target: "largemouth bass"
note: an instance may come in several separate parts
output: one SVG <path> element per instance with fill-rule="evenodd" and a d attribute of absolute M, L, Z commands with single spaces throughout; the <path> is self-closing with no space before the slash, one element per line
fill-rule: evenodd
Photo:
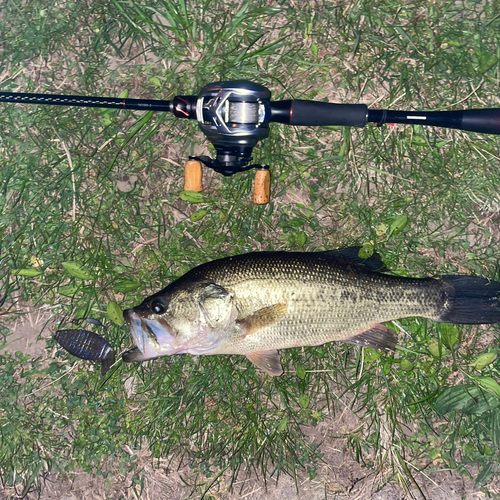
<path fill-rule="evenodd" d="M 440 322 L 471 324 L 500 323 L 500 282 L 468 276 L 443 276 L 435 278 L 409 278 L 392 276 L 375 270 L 382 268 L 381 262 L 373 257 L 361 263 L 357 249 L 350 249 L 311 253 L 266 252 L 245 254 L 205 263 L 193 269 L 157 293 L 147 298 L 138 306 L 124 312 L 124 318 L 130 329 L 137 348 L 123 354 L 124 362 L 142 361 L 179 353 L 204 354 L 242 354 L 271 376 L 281 375 L 282 369 L 278 349 L 319 345 L 334 341 L 339 341 L 393 351 L 397 341 L 396 334 L 382 323 L 402 318 L 419 316 Z"/>

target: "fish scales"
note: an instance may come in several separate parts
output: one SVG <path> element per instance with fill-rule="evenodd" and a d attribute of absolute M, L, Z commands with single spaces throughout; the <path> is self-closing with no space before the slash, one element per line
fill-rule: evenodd
<path fill-rule="evenodd" d="M 432 279 L 403 279 L 393 276 L 361 271 L 359 266 L 342 259 L 308 259 L 308 254 L 284 254 L 268 257 L 264 254 L 255 254 L 255 259 L 243 259 L 239 256 L 205 264 L 184 276 L 188 280 L 207 279 L 216 282 L 234 294 L 240 319 L 264 307 L 279 303 L 287 304 L 287 314 L 279 323 L 271 325 L 252 335 L 242 338 L 237 333 L 228 339 L 216 353 L 243 354 L 259 349 L 277 349 L 308 345 L 320 345 L 327 342 L 344 340 L 363 332 L 371 325 L 405 317 L 418 316 L 436 318 L 444 304 L 439 283 Z"/>
<path fill-rule="evenodd" d="M 162 356 L 184 353 L 198 354 L 241 354 L 272 376 L 283 373 L 277 349 L 324 344 L 335 340 L 384 349 L 394 349 L 397 340 L 394 332 L 381 323 L 407 317 L 418 316 L 442 322 L 476 324 L 500 322 L 500 282 L 467 276 L 445 276 L 434 278 L 410 278 L 393 276 L 375 271 L 384 266 L 374 257 L 361 264 L 357 249 L 312 253 L 262 252 L 230 257 L 206 263 L 195 268 L 137 306 L 124 312 L 125 321 L 129 326 L 137 348 L 122 354 L 125 362 L 142 361 Z"/>

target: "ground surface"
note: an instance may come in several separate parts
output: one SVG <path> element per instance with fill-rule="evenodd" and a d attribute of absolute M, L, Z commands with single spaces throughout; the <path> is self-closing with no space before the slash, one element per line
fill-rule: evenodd
<path fill-rule="evenodd" d="M 257 476 L 243 477 L 236 482 L 232 491 L 228 491 L 224 481 L 213 490 L 209 490 L 204 498 L 222 500 L 275 500 L 298 499 L 319 500 L 328 499 L 377 500 L 401 500 L 421 497 L 415 487 L 410 486 L 410 494 L 399 484 L 397 478 L 390 484 L 383 485 L 383 478 L 374 468 L 364 467 L 353 459 L 347 447 L 347 439 L 332 436 L 341 436 L 354 429 L 359 425 L 358 419 L 348 411 L 344 411 L 341 415 L 333 420 L 326 420 L 317 426 L 304 429 L 311 443 L 320 443 L 320 451 L 325 461 L 318 470 L 317 476 L 311 481 L 303 471 L 298 473 L 295 479 L 289 476 L 273 477 L 265 482 Z M 130 477 L 117 475 L 106 480 L 99 476 L 94 476 L 82 471 L 69 478 L 56 473 L 50 473 L 40 493 L 34 492 L 28 495 L 29 499 L 54 500 L 95 500 L 130 498 L 181 500 L 201 497 L 189 484 L 191 471 L 188 467 L 172 463 L 165 459 L 153 463 L 146 447 L 139 454 L 139 463 L 143 469 L 144 479 L 143 491 L 138 495 L 131 487 Z M 21 302 L 16 309 L 26 312 L 16 317 L 12 332 L 12 342 L 0 353 L 21 351 L 34 357 L 50 358 L 52 354 L 46 348 L 45 340 L 50 336 L 55 324 L 55 316 L 50 309 L 33 307 Z M 415 476 L 425 497 L 430 500 L 481 500 L 487 497 L 475 489 L 472 481 L 452 471 L 442 472 L 427 471 Z M 19 498 L 13 489 L 0 490 L 0 498 Z M 500 481 L 495 485 L 490 485 L 490 491 L 500 491 Z M 388 479 L 391 471 L 383 471 Z"/>
<path fill-rule="evenodd" d="M 96 378 L 93 367 L 45 347 L 63 308 L 67 318 L 90 301 L 103 317 L 110 299 L 128 308 L 139 295 L 115 293 L 115 285 L 124 277 L 138 279 L 141 298 L 157 289 L 159 284 L 203 261 L 252 250 L 316 250 L 371 242 L 393 260 L 390 268 L 419 276 L 441 274 L 470 273 L 494 278 L 500 239 L 499 144 L 492 137 L 417 126 L 324 130 L 272 126 L 270 136 L 255 149 L 256 160 L 272 164 L 274 212 L 251 207 L 251 177 L 244 175 L 228 180 L 206 169 L 204 181 L 207 203 L 192 206 L 178 197 L 182 186 L 182 167 L 188 155 L 212 154 L 193 122 L 154 117 L 141 133 L 136 127 L 139 114 L 7 106 L 0 119 L 0 189 L 6 181 L 8 201 L 0 210 L 0 271 L 24 266 L 43 269 L 41 277 L 22 280 L 23 296 L 62 306 L 58 308 L 6 303 L 18 311 L 0 318 L 12 331 L 8 349 L 79 371 L 79 384 Z M 174 95 L 191 95 L 211 80 L 248 79 L 272 87 L 273 99 L 308 99 L 367 104 L 370 108 L 407 109 L 455 109 L 499 106 L 498 49 L 499 17 L 497 0 L 452 2 L 304 1 L 282 2 L 262 1 L 48 2 L 5 2 L 0 18 L 9 29 L 1 37 L 7 55 L 0 69 L 2 88 L 14 91 L 116 96 L 127 90 L 133 98 L 169 99 Z M 301 469 L 296 476 L 239 476 L 229 493 L 230 476 L 208 490 L 213 477 L 205 478 L 167 456 L 154 463 L 146 444 L 139 451 L 120 443 L 126 453 L 135 454 L 143 480 L 142 489 L 132 489 L 133 474 L 91 475 L 78 468 L 70 477 L 51 471 L 39 492 L 29 491 L 29 499 L 201 498 L 222 500 L 259 499 L 481 499 L 487 497 L 473 485 L 479 469 L 470 469 L 473 479 L 443 469 L 443 463 L 431 456 L 442 443 L 406 458 L 418 487 L 400 470 L 372 465 L 381 457 L 364 455 L 366 465 L 355 460 L 346 437 L 362 427 L 356 415 L 340 410 L 335 417 L 302 430 L 323 455 L 313 480 Z M 433 373 L 423 337 L 403 344 L 424 354 L 415 357 L 414 386 L 395 372 L 391 387 L 429 388 L 429 372 L 445 385 L 462 383 L 477 353 L 490 348 L 499 336 L 489 332 L 470 348 L 474 335 L 469 332 L 457 352 L 462 372 L 443 363 Z M 75 260 L 100 273 L 76 299 L 60 290 L 80 280 L 65 275 L 60 263 Z M 408 406 L 396 398 L 377 407 L 380 422 L 395 408 L 407 424 Z M 89 404 L 82 418 L 67 420 L 95 431 L 103 428 Z M 402 215 L 409 217 L 406 231 L 390 237 L 387 228 Z M 137 24 L 153 4 L 170 17 L 154 16 L 149 24 Z M 85 434 L 81 442 L 72 458 L 77 462 L 91 448 Z M 134 377 L 120 368 L 115 375 L 120 387 Z M 388 450 L 401 449 L 399 438 L 387 432 Z M 500 495 L 498 477 L 485 485 L 492 494 Z M 76 393 L 70 379 L 61 406 Z M 19 498 L 19 491 L 4 489 L 0 498 Z M 4 473 L 9 457 L 0 453 L 0 478 Z M 200 222 L 190 219 L 199 207 L 207 212 Z M 500 363 L 486 373 L 500 381 Z M 64 436 L 50 413 L 49 428 Z M 181 5 L 191 6 L 184 17 L 174 10 Z M 18 467 L 29 479 L 30 463 Z M 127 411 L 138 403 L 125 397 Z M 95 448 L 88 452 L 92 459 L 100 459 Z M 37 430 L 26 426 L 28 437 Z M 95 179 L 110 167 L 109 175 Z"/>

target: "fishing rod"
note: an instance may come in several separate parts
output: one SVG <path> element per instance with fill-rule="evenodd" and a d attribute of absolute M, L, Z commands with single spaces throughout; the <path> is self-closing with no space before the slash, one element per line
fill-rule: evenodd
<path fill-rule="evenodd" d="M 263 204 L 269 202 L 270 176 L 269 167 L 261 164 L 251 164 L 253 147 L 261 140 L 269 136 L 269 123 L 279 123 L 298 126 L 338 126 L 363 127 L 368 123 L 376 123 L 378 127 L 387 123 L 416 124 L 457 129 L 489 134 L 500 134 L 500 108 L 456 111 L 405 111 L 368 109 L 365 104 L 340 104 L 303 100 L 271 101 L 271 91 L 262 85 L 247 81 L 213 82 L 203 88 L 197 96 L 177 96 L 172 100 L 157 100 L 76 96 L 68 95 L 0 92 L 0 102 L 123 109 L 169 112 L 179 118 L 196 119 L 202 132 L 214 146 L 216 151 L 216 159 L 206 156 L 190 156 L 185 169 L 185 190 L 202 191 L 202 172 L 201 163 L 219 173 L 226 176 L 256 168 L 254 203 Z"/>

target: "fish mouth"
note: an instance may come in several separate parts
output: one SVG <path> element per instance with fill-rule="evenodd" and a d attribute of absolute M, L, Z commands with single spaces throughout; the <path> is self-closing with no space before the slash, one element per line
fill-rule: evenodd
<path fill-rule="evenodd" d="M 134 342 L 139 350 L 142 354 L 142 360 L 152 359 L 163 355 L 170 354 L 175 348 L 175 338 L 165 322 L 157 319 L 150 319 L 141 317 L 134 309 L 124 310 L 124 319 L 131 332 Z"/>
<path fill-rule="evenodd" d="M 144 341 L 141 320 L 140 316 L 131 309 L 124 311 L 124 319 L 131 332 L 134 342 L 140 351 L 144 354 Z"/>
<path fill-rule="evenodd" d="M 126 352 L 122 356 L 125 362 L 145 361 L 168 355 L 188 353 L 196 355 L 215 353 L 228 333 L 225 331 L 215 331 L 206 324 L 200 324 L 198 332 L 190 338 L 179 339 L 165 319 L 159 318 L 152 319 L 143 316 L 133 308 L 124 311 L 124 319 L 131 332 L 136 348 Z"/>

